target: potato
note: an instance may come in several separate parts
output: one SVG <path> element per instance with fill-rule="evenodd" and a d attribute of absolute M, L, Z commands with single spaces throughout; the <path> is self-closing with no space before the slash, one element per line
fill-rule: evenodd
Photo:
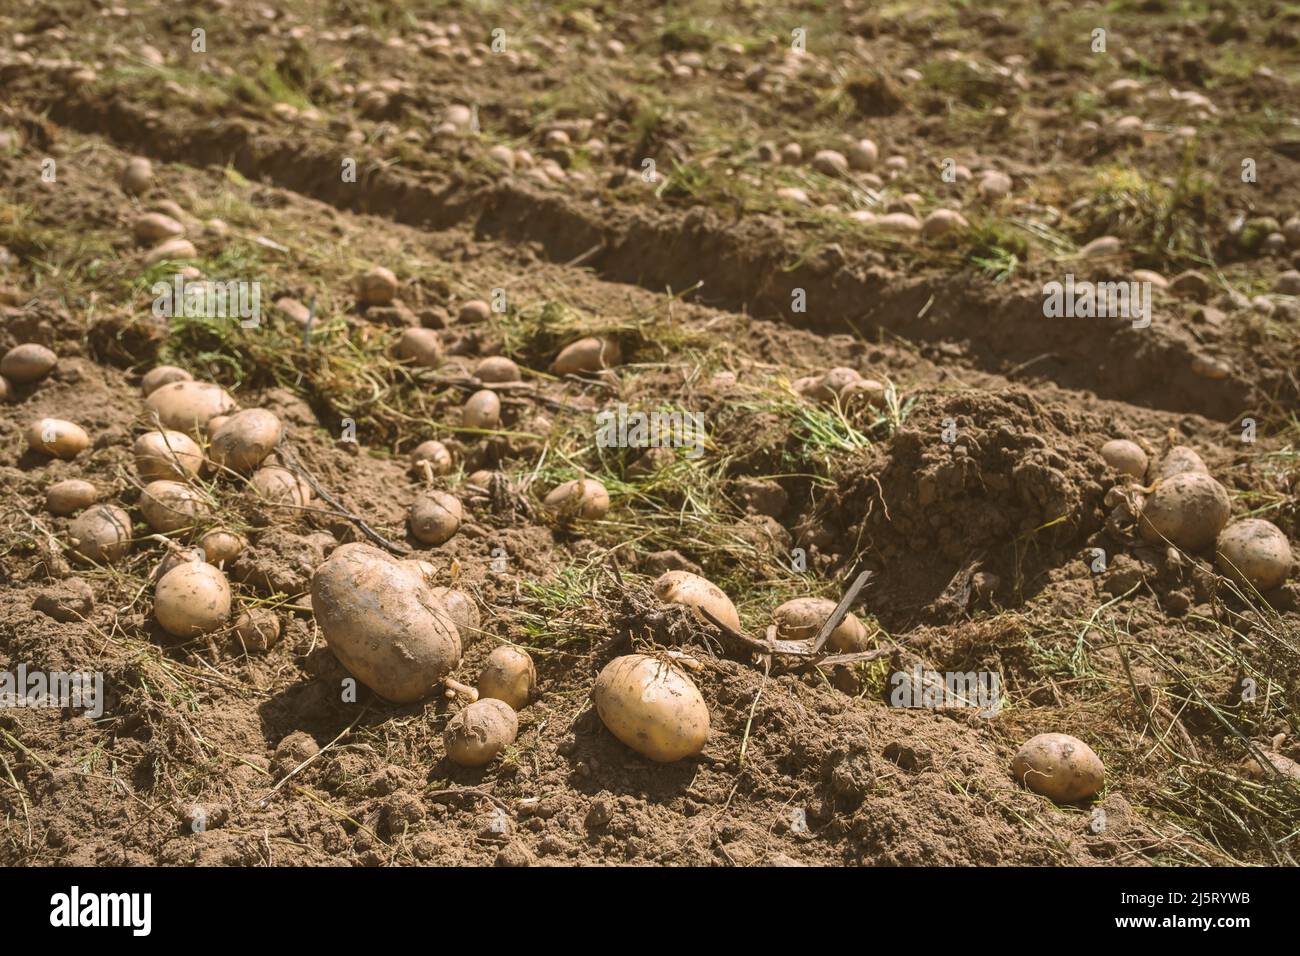
<path fill-rule="evenodd" d="M 275 414 L 265 409 L 255 408 L 236 412 L 212 434 L 210 456 L 217 465 L 242 474 L 247 473 L 257 468 L 275 448 L 281 439 L 283 432 L 282 424 Z"/>
<path fill-rule="evenodd" d="M 1093 750 L 1081 741 L 1069 735 L 1058 733 L 1045 733 L 1034 737 L 1024 744 L 1012 759 L 1011 770 L 1016 779 L 1036 793 L 1046 796 L 1059 803 L 1073 803 L 1096 795 L 1104 784 L 1104 766 Z"/>
<path fill-rule="evenodd" d="M 220 529 L 216 529 L 205 533 L 198 541 L 198 546 L 202 549 L 205 561 L 214 565 L 219 565 L 225 562 L 232 562 L 243 552 L 245 545 L 244 539 L 232 532 Z"/>
<path fill-rule="evenodd" d="M 235 400 L 222 388 L 215 384 L 183 380 L 179 380 L 157 387 L 146 399 L 146 404 L 151 412 L 156 412 L 163 428 L 183 431 L 191 435 L 198 435 L 214 416 L 231 414 L 236 408 Z"/>
<path fill-rule="evenodd" d="M 146 485 L 141 495 L 139 506 L 147 524 L 155 531 L 161 534 L 168 534 L 178 530 L 191 527 L 210 513 L 210 506 L 200 491 L 184 483 L 167 480 L 158 480 Z"/>
<path fill-rule="evenodd" d="M 514 361 L 504 356 L 490 356 L 481 360 L 475 370 L 475 376 L 481 381 L 487 383 L 504 383 L 517 382 L 521 380 L 521 374 L 518 366 Z"/>
<path fill-rule="evenodd" d="M 34 451 L 65 460 L 73 459 L 89 445 L 89 437 L 85 431 L 77 425 L 68 421 L 50 418 L 44 418 L 31 423 L 27 433 L 28 446 Z"/>
<path fill-rule="evenodd" d="M 472 473 L 465 478 L 466 483 L 484 489 L 490 489 L 493 478 L 498 472 L 488 469 L 481 469 Z"/>
<path fill-rule="evenodd" d="M 177 565 L 160 578 L 155 588 L 154 612 L 159 624 L 168 633 L 177 637 L 190 637 L 210 632 L 222 626 L 229 617 L 231 609 L 231 591 L 224 574 L 212 565 L 201 562 L 190 562 Z"/>
<path fill-rule="evenodd" d="M 557 375 L 592 373 L 618 365 L 622 360 L 621 350 L 617 342 L 611 338 L 590 337 L 579 340 L 565 347 L 551 365 L 551 372 Z"/>
<path fill-rule="evenodd" d="M 1163 458 L 1155 477 L 1164 478 L 1169 478 L 1181 473 L 1194 472 L 1208 474 L 1208 469 L 1200 455 L 1189 446 L 1174 446 Z"/>
<path fill-rule="evenodd" d="M 315 571 L 311 581 L 311 599 L 314 616 L 330 649 L 349 672 L 382 697 L 397 703 L 409 703 L 427 696 L 460 663 L 461 641 L 455 626 L 424 580 L 386 552 L 361 543 L 339 545 Z"/>
<path fill-rule="evenodd" d="M 374 267 L 359 277 L 357 284 L 357 294 L 359 302 L 364 306 L 384 306 L 390 304 L 396 296 L 398 289 L 398 283 L 394 273 L 383 267 Z"/>
<path fill-rule="evenodd" d="M 862 401 L 875 408 L 885 408 L 887 404 L 887 389 L 886 385 L 874 379 L 861 378 L 844 385 L 839 394 L 841 403 L 846 407 L 852 407 L 855 402 Z"/>
<path fill-rule="evenodd" d="M 634 654 L 616 658 L 608 663 L 598 676 L 592 696 L 598 715 L 613 735 L 632 749 L 654 761 L 666 763 L 699 754 L 707 743 L 709 732 L 709 712 L 701 694 L 689 677 L 673 666 L 648 655 Z"/>
<path fill-rule="evenodd" d="M 193 381 L 193 376 L 187 371 L 176 366 L 164 365 L 153 368 L 142 377 L 141 384 L 142 393 L 146 398 L 159 388 L 165 385 L 180 381 Z"/>
<path fill-rule="evenodd" d="M 567 481 L 552 489 L 544 498 L 544 506 L 563 520 L 597 520 L 604 517 L 609 510 L 610 502 L 609 495 L 603 484 L 595 479 L 586 478 Z"/>
<path fill-rule="evenodd" d="M 530 703 L 537 680 L 536 670 L 530 655 L 518 648 L 510 646 L 502 646 L 491 651 L 476 683 L 480 698 L 491 698 L 504 701 L 517 712 Z"/>
<path fill-rule="evenodd" d="M 152 573 L 151 578 L 155 583 L 160 580 L 169 572 L 180 565 L 198 562 L 204 563 L 204 554 L 198 548 L 173 546 L 169 548 Z"/>
<path fill-rule="evenodd" d="M 706 609 L 721 622 L 736 630 L 740 630 L 740 619 L 734 605 L 724 592 L 705 578 L 686 571 L 671 570 L 662 574 L 654 583 L 654 592 L 660 601 L 691 607 L 701 620 L 706 620 L 700 612 L 701 608 Z"/>
<path fill-rule="evenodd" d="M 807 597 L 794 599 L 781 605 L 773 611 L 773 620 L 777 627 L 779 637 L 784 640 L 801 641 L 812 641 L 835 609 L 837 602 L 822 598 Z M 866 628 L 853 613 L 849 612 L 828 638 L 826 646 L 837 653 L 852 653 L 869 649 L 869 636 Z"/>
<path fill-rule="evenodd" d="M 10 401 L 14 393 L 14 387 L 4 376 L 0 375 L 0 402 L 5 402 Z"/>
<path fill-rule="evenodd" d="M 459 632 L 463 648 L 468 648 L 476 641 L 481 632 L 481 617 L 476 603 L 472 597 L 463 591 L 440 586 L 436 586 L 431 589 L 436 599 L 440 601 Z"/>
<path fill-rule="evenodd" d="M 275 466 L 267 466 L 258 469 L 250 478 L 250 493 L 255 497 L 271 503 L 289 506 L 304 507 L 312 500 L 312 492 L 309 485 L 286 468 Z"/>
<path fill-rule="evenodd" d="M 137 217 L 133 225 L 133 232 L 136 239 L 141 242 L 152 243 L 184 235 L 185 231 L 184 225 L 173 217 L 157 212 L 150 212 Z"/>
<path fill-rule="evenodd" d="M 100 495 L 93 483 L 80 479 L 67 479 L 53 484 L 46 490 L 45 506 L 50 513 L 61 516 L 69 516 L 95 503 Z"/>
<path fill-rule="evenodd" d="M 197 475 L 204 461 L 204 457 L 198 445 L 184 432 L 166 430 L 148 432 L 136 439 L 132 447 L 136 470 L 143 481 L 186 479 Z"/>
<path fill-rule="evenodd" d="M 231 416 L 227 415 L 217 415 L 210 419 L 204 429 L 210 439 L 229 420 Z"/>
<path fill-rule="evenodd" d="M 1187 552 L 1198 552 L 1212 544 L 1226 523 L 1230 513 L 1228 494 L 1221 484 L 1207 474 L 1190 470 L 1162 480 L 1152 493 L 1146 498 L 1139 517 L 1139 532 L 1146 541 L 1154 543 L 1168 542 Z"/>
<path fill-rule="evenodd" d="M 1111 468 L 1120 473 L 1141 480 L 1145 477 L 1150 462 L 1145 451 L 1134 442 L 1124 439 L 1113 439 L 1102 445 L 1100 452 L 1101 456 Z"/>
<path fill-rule="evenodd" d="M 247 651 L 267 651 L 278 643 L 281 636 L 282 625 L 279 616 L 271 609 L 258 607 L 242 611 L 236 619 L 234 627 L 235 638 Z"/>
<path fill-rule="evenodd" d="M 152 265 L 167 260 L 180 260 L 197 258 L 197 249 L 187 238 L 175 237 L 162 242 L 146 253 L 143 260 L 146 265 Z"/>
<path fill-rule="evenodd" d="M 1247 518 L 1231 522 L 1218 536 L 1216 547 L 1216 561 L 1223 574 L 1236 582 L 1250 585 L 1260 592 L 1271 590 L 1284 582 L 1292 571 L 1292 555 L 1290 543 L 1282 531 L 1269 521 L 1261 519 Z"/>
<path fill-rule="evenodd" d="M 444 745 L 449 759 L 460 766 L 479 767 L 489 763 L 516 739 L 518 731 L 518 720 L 514 710 L 506 703 L 494 697 L 471 703 L 450 720 L 444 732 Z"/>
<path fill-rule="evenodd" d="M 468 428 L 495 430 L 500 424 L 501 402 L 496 393 L 488 389 L 476 391 L 466 402 L 462 411 L 462 424 Z"/>
<path fill-rule="evenodd" d="M 396 354 L 399 359 L 411 361 L 418 367 L 436 368 L 443 363 L 444 350 L 440 337 L 435 330 L 427 328 L 407 328 L 402 332 L 396 347 Z"/>
<path fill-rule="evenodd" d="M 69 527 L 69 539 L 75 552 L 95 563 L 106 564 L 120 560 L 130 552 L 132 541 L 132 530 L 131 519 L 126 511 L 116 505 L 101 504 L 92 507 L 73 520 Z"/>
<path fill-rule="evenodd" d="M 431 490 L 415 500 L 410 509 L 409 518 L 412 535 L 423 543 L 437 546 L 443 544 L 456 534 L 463 519 L 463 508 L 458 498 L 445 492 Z"/>
<path fill-rule="evenodd" d="M 147 158 L 139 157 L 134 157 L 127 162 L 121 174 L 119 182 L 122 189 L 129 194 L 137 195 L 146 191 L 152 183 L 153 175 L 152 164 Z"/>
<path fill-rule="evenodd" d="M 0 375 L 15 384 L 26 384 L 40 380 L 50 373 L 57 364 L 58 357 L 50 348 L 34 343 L 19 344 L 6 352 L 0 360 Z"/>
<path fill-rule="evenodd" d="M 453 466 L 453 460 L 450 452 L 442 442 L 435 440 L 426 440 L 416 447 L 411 453 L 410 460 L 421 472 L 423 469 L 422 462 L 428 462 L 432 475 L 439 476 L 448 474 Z"/>

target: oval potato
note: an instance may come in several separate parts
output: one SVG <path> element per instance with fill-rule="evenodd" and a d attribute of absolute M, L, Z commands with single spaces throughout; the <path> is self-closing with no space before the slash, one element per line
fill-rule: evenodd
<path fill-rule="evenodd" d="M 75 552 L 93 562 L 101 564 L 110 564 L 124 558 L 130 551 L 132 544 L 132 528 L 130 516 L 125 510 L 115 505 L 101 504 L 90 508 L 72 521 L 69 527 L 69 538 Z"/>
<path fill-rule="evenodd" d="M 89 436 L 80 426 L 65 420 L 50 418 L 43 418 L 32 423 L 27 432 L 28 447 L 35 451 L 65 460 L 70 460 L 74 458 L 89 446 Z"/>
<path fill-rule="evenodd" d="M 562 520 L 598 520 L 608 514 L 610 503 L 608 492 L 603 484 L 595 479 L 586 478 L 567 481 L 557 486 L 546 495 L 543 502 L 545 507 Z"/>
<path fill-rule="evenodd" d="M 1104 766 L 1093 750 L 1077 738 L 1062 733 L 1046 733 L 1035 736 L 1024 744 L 1012 759 L 1011 769 L 1016 779 L 1031 790 L 1048 797 L 1059 803 L 1072 803 L 1097 795 L 1104 783 Z"/>
<path fill-rule="evenodd" d="M 155 531 L 161 534 L 168 534 L 194 525 L 209 514 L 211 509 L 204 496 L 196 489 L 184 483 L 168 480 L 157 480 L 145 486 L 141 495 L 139 506 L 147 524 Z"/>
<path fill-rule="evenodd" d="M 50 513 L 61 516 L 69 516 L 88 507 L 96 502 L 99 496 L 97 488 L 90 482 L 80 479 L 67 479 L 53 484 L 46 490 L 45 506 Z"/>
<path fill-rule="evenodd" d="M 141 384 L 142 393 L 146 398 L 156 390 L 164 385 L 179 381 L 193 381 L 193 376 L 187 371 L 176 366 L 164 365 L 153 368 L 142 377 Z"/>
<path fill-rule="evenodd" d="M 1292 555 L 1290 543 L 1283 532 L 1269 521 L 1255 518 L 1244 518 L 1231 523 L 1219 533 L 1216 545 L 1216 561 L 1224 575 L 1239 583 L 1247 583 L 1260 592 L 1268 591 L 1282 584 L 1290 575 L 1292 568 Z"/>
<path fill-rule="evenodd" d="M 1196 471 L 1187 471 L 1162 479 L 1152 493 L 1146 497 L 1139 518 L 1139 532 L 1146 541 L 1153 543 L 1168 542 L 1188 552 L 1197 552 L 1209 547 L 1227 522 L 1230 512 L 1229 498 L 1223 486 L 1208 474 Z"/>
<path fill-rule="evenodd" d="M 501 422 L 501 400 L 494 391 L 487 389 L 476 391 L 466 402 L 462 411 L 462 424 L 467 428 L 490 430 L 497 429 Z"/>
<path fill-rule="evenodd" d="M 198 474 L 204 460 L 202 452 L 197 444 L 186 434 L 179 431 L 165 430 L 148 432 L 138 437 L 133 444 L 132 451 L 137 472 L 143 481 L 187 479 Z"/>
<path fill-rule="evenodd" d="M 265 466 L 258 469 L 250 478 L 249 493 L 256 498 L 275 504 L 300 507 L 305 507 L 312 499 L 312 492 L 309 485 L 286 468 L 278 466 Z"/>
<path fill-rule="evenodd" d="M 216 416 L 229 414 L 237 407 L 234 399 L 220 386 L 210 383 L 181 380 L 158 386 L 146 399 L 146 405 L 152 412 L 156 412 L 163 428 L 181 431 L 191 435 L 197 435 L 204 431 L 209 420 Z"/>
<path fill-rule="evenodd" d="M 491 698 L 473 702 L 451 718 L 444 732 L 444 745 L 449 759 L 456 764 L 467 767 L 480 767 L 489 763 L 516 739 L 518 731 L 518 719 L 513 709 L 502 700 Z"/>
<path fill-rule="evenodd" d="M 459 499 L 448 493 L 434 490 L 423 494 L 413 502 L 409 514 L 409 519 L 412 535 L 423 543 L 436 546 L 445 543 L 455 535 L 463 520 L 463 508 Z"/>
<path fill-rule="evenodd" d="M 1102 445 L 1100 452 L 1101 456 L 1111 468 L 1118 472 L 1140 480 L 1144 479 L 1149 466 L 1149 460 L 1145 451 L 1136 443 L 1126 439 L 1113 439 Z"/>
<path fill-rule="evenodd" d="M 707 609 L 720 621 L 735 630 L 740 630 L 741 625 L 738 613 L 730 598 L 713 583 L 702 577 L 686 571 L 671 570 L 664 573 L 655 581 L 654 592 L 660 601 L 692 607 L 699 619 L 708 621 L 700 612 L 701 607 Z"/>
<path fill-rule="evenodd" d="M 780 639 L 796 641 L 810 641 L 814 639 L 822 626 L 835 610 L 837 602 L 822 598 L 807 597 L 794 599 L 781 605 L 773 611 L 773 620 L 778 629 Z M 869 637 L 866 626 L 850 611 L 828 637 L 826 646 L 837 653 L 852 653 L 869 649 Z"/>
<path fill-rule="evenodd" d="M 593 697 L 598 715 L 613 735 L 632 749 L 654 761 L 665 763 L 700 754 L 707 742 L 709 733 L 709 712 L 701 694 L 691 679 L 675 667 L 648 655 L 634 654 L 615 658 L 603 668 L 596 681 Z"/>
<path fill-rule="evenodd" d="M 421 470 L 420 463 L 427 462 L 433 475 L 438 476 L 448 474 L 454 465 L 451 453 L 442 442 L 430 439 L 423 442 L 414 449 L 410 456 L 410 461 Z"/>
<path fill-rule="evenodd" d="M 242 474 L 247 473 L 259 467 L 280 441 L 283 433 L 282 423 L 275 414 L 265 409 L 255 408 L 237 412 L 228 418 L 212 435 L 210 453 L 212 459 L 217 465 Z"/>
<path fill-rule="evenodd" d="M 515 646 L 503 645 L 493 650 L 489 655 L 482 669 L 476 686 L 481 698 L 491 698 L 504 701 L 515 711 L 523 709 L 531 701 L 537 678 L 535 666 L 530 655 Z"/>
<path fill-rule="evenodd" d="M 210 632 L 222 626 L 229 617 L 231 609 L 231 592 L 224 574 L 212 565 L 201 562 L 187 562 L 173 568 L 160 578 L 155 588 L 154 610 L 156 619 L 166 632 L 177 637 L 190 637 Z"/>
<path fill-rule="evenodd" d="M 8 350 L 0 360 L 0 375 L 15 384 L 26 384 L 40 380 L 50 373 L 58 362 L 57 354 L 45 346 L 34 343 L 23 343 Z"/>
<path fill-rule="evenodd" d="M 558 354 L 551 367 L 551 372 L 558 375 L 593 373 L 619 365 L 622 360 L 621 349 L 615 340 L 602 337 L 587 337 L 569 344 Z"/>

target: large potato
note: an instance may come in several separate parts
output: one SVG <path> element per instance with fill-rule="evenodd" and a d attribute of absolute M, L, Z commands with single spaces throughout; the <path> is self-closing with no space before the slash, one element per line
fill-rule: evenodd
<path fill-rule="evenodd" d="M 491 698 L 471 703 L 450 720 L 444 732 L 444 743 L 449 759 L 460 766 L 479 767 L 489 763 L 516 739 L 518 731 L 518 719 L 513 709 L 502 700 Z"/>
<path fill-rule="evenodd" d="M 32 423 L 28 428 L 27 437 L 29 448 L 40 453 L 66 460 L 73 459 L 89 445 L 89 436 L 80 426 L 65 420 L 50 418 L 43 418 Z"/>
<path fill-rule="evenodd" d="M 822 626 L 835 610 L 837 603 L 828 599 L 808 597 L 794 599 L 779 606 L 773 613 L 773 620 L 778 629 L 778 635 L 782 640 L 809 641 L 814 639 Z M 865 625 L 850 611 L 828 637 L 826 646 L 835 652 L 848 653 L 863 651 L 869 649 L 869 637 Z"/>
<path fill-rule="evenodd" d="M 1146 497 L 1139 519 L 1139 533 L 1150 543 L 1162 543 L 1166 540 L 1184 551 L 1198 552 L 1212 545 L 1230 515 L 1230 504 L 1227 492 L 1219 482 L 1204 472 L 1186 471 L 1162 480 L 1152 493 Z"/>
<path fill-rule="evenodd" d="M 530 655 L 521 649 L 513 646 L 503 645 L 493 650 L 487 659 L 478 679 L 477 688 L 481 698 L 494 698 L 504 701 L 517 711 L 523 709 L 530 702 L 537 680 L 536 669 Z"/>
<path fill-rule="evenodd" d="M 228 418 L 212 435 L 210 454 L 213 461 L 220 466 L 242 474 L 258 468 L 280 441 L 283 431 L 281 422 L 275 414 L 265 409 L 255 408 L 238 412 Z"/>
<path fill-rule="evenodd" d="M 708 741 L 710 714 L 701 694 L 689 677 L 671 665 L 648 655 L 634 654 L 616 658 L 604 667 L 597 679 L 592 696 L 601 720 L 614 736 L 640 754 L 658 762 L 670 762 L 700 753 Z"/>
<path fill-rule="evenodd" d="M 608 513 L 610 505 L 609 495 L 604 485 L 595 479 L 586 478 L 567 481 L 557 486 L 548 493 L 543 501 L 545 508 L 563 520 L 581 519 L 586 520 L 598 520 Z"/>
<path fill-rule="evenodd" d="M 204 431 L 209 420 L 216 416 L 229 414 L 237 407 L 234 399 L 220 386 L 209 383 L 181 380 L 162 385 L 146 397 L 146 404 L 151 411 L 156 412 L 164 428 L 182 431 L 192 435 L 197 435 Z"/>
<path fill-rule="evenodd" d="M 715 618 L 738 632 L 741 627 L 739 616 L 734 605 L 727 595 L 711 582 L 704 578 L 689 572 L 678 570 L 664 572 L 654 583 L 655 594 L 661 601 L 692 607 L 700 620 L 707 620 L 700 612 L 701 608 L 707 609 Z"/>
<path fill-rule="evenodd" d="M 453 622 L 421 576 L 385 552 L 364 544 L 352 543 L 339 546 L 314 572 L 311 583 L 312 609 L 326 641 L 343 666 L 364 684 L 389 701 L 408 703 L 424 698 L 459 664 L 462 643 Z"/>
<path fill-rule="evenodd" d="M 34 343 L 25 343 L 10 349 L 0 360 L 0 375 L 16 384 L 27 384 L 45 377 L 56 366 L 58 359 L 57 354 L 45 346 Z"/>
<path fill-rule="evenodd" d="M 1290 543 L 1282 531 L 1269 521 L 1261 519 L 1247 518 L 1230 523 L 1218 536 L 1216 550 L 1217 564 L 1226 576 L 1240 583 L 1247 583 L 1261 592 L 1277 587 L 1287 579 L 1292 569 L 1292 556 Z"/>
<path fill-rule="evenodd" d="M 69 538 L 75 552 L 95 563 L 108 564 L 120 560 L 130 552 L 132 541 L 131 519 L 126 511 L 114 505 L 103 504 L 91 508 L 73 520 L 69 527 Z"/>
<path fill-rule="evenodd" d="M 167 534 L 193 526 L 208 515 L 211 509 L 203 494 L 196 489 L 183 483 L 169 480 L 158 480 L 146 485 L 141 495 L 139 505 L 146 522 L 155 531 L 161 534 Z"/>
<path fill-rule="evenodd" d="M 599 337 L 587 337 L 570 344 L 561 351 L 551 366 L 551 371 L 557 375 L 592 373 L 618 365 L 622 360 L 621 350 L 616 340 Z"/>
<path fill-rule="evenodd" d="M 161 577 L 156 585 L 154 606 L 155 616 L 165 631 L 176 637 L 190 637 L 216 630 L 228 620 L 231 609 L 231 591 L 223 573 L 212 565 L 196 561 L 179 564 Z"/>
<path fill-rule="evenodd" d="M 186 433 L 170 430 L 146 432 L 134 441 L 132 451 L 137 471 L 143 481 L 186 479 L 197 475 L 203 463 L 203 455 L 198 445 Z"/>
<path fill-rule="evenodd" d="M 1059 803 L 1073 803 L 1093 796 L 1099 792 L 1104 782 L 1104 766 L 1093 750 L 1077 738 L 1059 733 L 1045 733 L 1034 737 L 1023 745 L 1013 758 L 1011 766 L 1014 777 L 1034 792 L 1044 795 Z"/>
<path fill-rule="evenodd" d="M 409 519 L 412 535 L 423 543 L 436 546 L 444 543 L 455 535 L 463 520 L 463 507 L 456 497 L 445 492 L 435 490 L 427 492 L 413 502 L 409 514 Z"/>

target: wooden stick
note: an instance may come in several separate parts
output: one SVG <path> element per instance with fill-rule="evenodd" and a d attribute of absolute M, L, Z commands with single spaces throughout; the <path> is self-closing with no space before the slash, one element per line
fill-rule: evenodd
<path fill-rule="evenodd" d="M 820 651 L 832 633 L 844 619 L 850 607 L 872 574 L 871 570 L 863 570 L 850 586 L 828 619 L 824 622 L 813 643 L 812 650 L 814 654 Z"/>

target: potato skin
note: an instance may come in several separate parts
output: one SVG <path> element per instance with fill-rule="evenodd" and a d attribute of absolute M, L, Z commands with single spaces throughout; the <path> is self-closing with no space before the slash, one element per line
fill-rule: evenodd
<path fill-rule="evenodd" d="M 174 567 L 159 579 L 155 589 L 154 612 L 159 624 L 170 634 L 177 637 L 188 637 L 210 632 L 222 626 L 231 614 L 231 591 L 223 573 L 213 566 L 202 562 L 187 562 Z"/>
<path fill-rule="evenodd" d="M 234 399 L 222 388 L 215 384 L 184 380 L 179 380 L 160 386 L 148 395 L 145 402 L 149 410 L 157 413 L 163 427 L 196 435 L 204 431 L 209 420 L 216 416 L 229 414 L 237 407 Z"/>
<path fill-rule="evenodd" d="M 457 629 L 422 577 L 383 551 L 362 543 L 339 545 L 315 571 L 310 582 L 313 613 L 331 650 L 350 673 L 380 696 L 397 703 L 408 703 L 427 697 L 458 663 L 462 647 Z"/>
<path fill-rule="evenodd" d="M 89 509 L 72 521 L 69 527 L 69 537 L 76 552 L 91 561 L 102 564 L 112 563 L 125 557 L 130 551 L 132 544 L 132 525 L 130 517 L 126 511 L 116 505 L 102 504 Z"/>
<path fill-rule="evenodd" d="M 634 654 L 615 658 L 603 668 L 595 684 L 593 699 L 601 720 L 614 736 L 632 749 L 656 762 L 665 763 L 700 754 L 707 742 L 709 733 L 709 712 L 701 694 L 691 679 L 673 666 L 647 655 Z"/>
<path fill-rule="evenodd" d="M 50 456 L 70 461 L 89 445 L 89 436 L 80 426 L 68 421 L 51 418 L 44 418 L 31 423 L 27 433 L 27 442 L 31 449 Z"/>
<path fill-rule="evenodd" d="M 1167 540 L 1184 551 L 1199 552 L 1211 545 L 1227 522 L 1230 512 L 1230 502 L 1226 491 L 1221 484 L 1207 474 L 1189 470 L 1163 480 L 1145 500 L 1138 522 L 1140 535 L 1149 543 L 1160 544 Z"/>
<path fill-rule="evenodd" d="M 718 620 L 736 630 L 741 628 L 739 615 L 729 597 L 711 582 L 704 578 L 686 571 L 672 570 L 661 575 L 654 584 L 654 593 L 662 602 L 679 604 L 693 608 L 700 620 L 708 620 L 699 612 L 701 607 L 707 608 Z"/>
<path fill-rule="evenodd" d="M 837 603 L 828 599 L 807 597 L 794 599 L 779 606 L 773 613 L 773 619 L 777 626 L 779 636 L 785 640 L 813 640 L 822 626 L 834 611 Z M 831 650 L 842 653 L 850 653 L 868 649 L 868 636 L 866 628 L 853 613 L 849 612 L 828 638 L 827 645 Z"/>
<path fill-rule="evenodd" d="M 1093 796 L 1099 792 L 1104 783 L 1104 766 L 1093 750 L 1077 738 L 1062 733 L 1046 733 L 1035 736 L 1025 743 L 1012 759 L 1011 768 L 1016 779 L 1031 790 L 1048 797 L 1059 803 L 1073 803 Z"/>
<path fill-rule="evenodd" d="M 274 449 L 279 442 L 283 433 L 282 423 L 275 414 L 265 409 L 255 408 L 240 411 L 231 416 L 212 434 L 210 454 L 216 464 L 242 474 L 256 469 Z"/>
<path fill-rule="evenodd" d="M 202 465 L 204 458 L 199 446 L 185 433 L 172 430 L 146 432 L 133 442 L 132 451 L 137 472 L 145 482 L 160 480 L 182 480 L 197 475 Z"/>
<path fill-rule="evenodd" d="M 1231 523 L 1219 534 L 1216 545 L 1216 562 L 1224 575 L 1239 583 L 1248 583 L 1261 592 L 1271 590 L 1284 582 L 1292 571 L 1292 556 L 1290 544 L 1283 532 L 1266 519 L 1245 518 Z"/>
<path fill-rule="evenodd" d="M 444 745 L 449 759 L 456 764 L 467 767 L 479 767 L 489 763 L 516 739 L 518 731 L 518 719 L 513 709 L 501 699 L 487 698 L 472 703 L 452 717 L 443 733 Z"/>
<path fill-rule="evenodd" d="M 1145 478 L 1149 465 L 1149 459 L 1145 451 L 1136 443 L 1126 439 L 1115 439 L 1105 442 L 1100 450 L 1100 454 L 1110 467 L 1120 473 L 1141 480 Z"/>
<path fill-rule="evenodd" d="M 508 646 L 499 646 L 489 655 L 481 672 L 476 686 L 481 697 L 505 701 L 515 711 L 523 709 L 530 702 L 537 680 L 535 666 L 529 654 L 519 648 Z"/>
<path fill-rule="evenodd" d="M 558 485 L 545 496 L 543 504 L 548 510 L 562 518 L 579 518 L 585 520 L 598 520 L 607 514 L 610 506 L 609 495 L 603 484 L 597 480 L 588 478 L 571 480 Z"/>

